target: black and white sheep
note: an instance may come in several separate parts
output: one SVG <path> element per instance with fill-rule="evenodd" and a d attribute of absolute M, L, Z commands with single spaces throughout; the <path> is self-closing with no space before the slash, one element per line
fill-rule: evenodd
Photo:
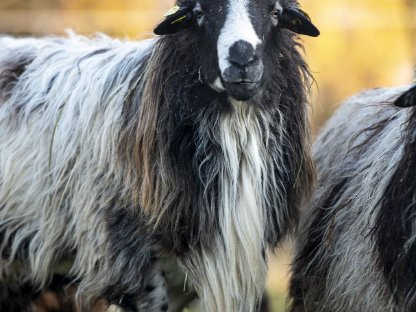
<path fill-rule="evenodd" d="M 416 101 L 416 87 L 408 88 L 378 89 L 363 93 L 347 101 L 330 120 L 314 147 L 318 178 L 317 189 L 310 204 L 302 215 L 291 284 L 292 312 L 318 311 L 323 312 L 381 312 L 416 311 L 416 169 Z"/>
<path fill-rule="evenodd" d="M 296 33 L 317 36 L 319 32 L 294 0 L 265 1 L 237 0 L 178 1 L 177 6 L 154 31 L 162 37 L 138 42 L 113 40 L 103 36 L 92 39 L 72 35 L 68 38 L 24 39 L 0 38 L 0 268 L 2 284 L 19 277 L 41 287 L 48 284 L 54 268 L 64 263 L 72 263 L 68 274 L 77 284 L 79 302 L 87 303 L 102 297 L 133 310 L 157 311 L 169 309 L 163 299 L 150 301 L 142 298 L 144 293 L 163 283 L 156 265 L 161 258 L 173 256 L 177 259 L 200 297 L 206 311 L 250 312 L 254 310 L 263 293 L 266 274 L 266 250 L 275 247 L 296 223 L 300 204 L 311 188 L 314 172 L 309 153 L 309 135 L 307 119 L 307 96 L 310 75 L 306 64 L 299 53 Z M 159 298 L 164 296 L 162 287 L 157 287 Z"/>

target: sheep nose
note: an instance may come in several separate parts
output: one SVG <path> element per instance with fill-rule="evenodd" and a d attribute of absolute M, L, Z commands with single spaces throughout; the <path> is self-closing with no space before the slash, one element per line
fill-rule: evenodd
<path fill-rule="evenodd" d="M 244 69 L 250 66 L 255 64 L 258 59 L 255 52 L 254 47 L 249 43 L 245 41 L 241 40 L 236 42 L 230 47 L 229 52 L 229 56 L 228 60 L 230 64 L 236 67 Z"/>

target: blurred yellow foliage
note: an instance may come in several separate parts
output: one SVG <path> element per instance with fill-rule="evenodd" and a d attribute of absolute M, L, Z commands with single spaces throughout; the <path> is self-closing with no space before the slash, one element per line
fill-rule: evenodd
<path fill-rule="evenodd" d="M 315 111 L 314 115 L 317 126 L 321 125 L 331 114 L 341 99 L 367 88 L 405 84 L 411 83 L 413 73 L 413 67 L 416 63 L 416 43 L 414 39 L 414 32 L 416 28 L 416 1 L 366 0 L 357 1 L 343 0 L 320 0 L 319 5 L 315 2 L 305 1 L 305 8 L 310 11 L 322 31 L 321 37 L 316 40 L 305 39 L 309 64 L 314 72 L 319 88 L 314 97 Z"/>

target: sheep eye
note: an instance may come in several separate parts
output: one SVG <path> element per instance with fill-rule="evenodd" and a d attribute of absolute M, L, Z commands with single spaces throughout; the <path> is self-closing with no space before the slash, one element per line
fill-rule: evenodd
<path fill-rule="evenodd" d="M 280 12 L 278 8 L 275 8 L 271 13 L 272 18 L 276 19 L 277 20 L 279 18 L 280 14 Z"/>
<path fill-rule="evenodd" d="M 203 17 L 205 16 L 205 12 L 199 7 L 198 7 L 194 9 L 194 12 L 193 12 L 196 17 L 199 23 L 200 22 L 201 22 Z"/>

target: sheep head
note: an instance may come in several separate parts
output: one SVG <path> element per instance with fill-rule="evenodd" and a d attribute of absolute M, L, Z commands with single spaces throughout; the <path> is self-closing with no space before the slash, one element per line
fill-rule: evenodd
<path fill-rule="evenodd" d="M 201 58 L 201 78 L 217 92 L 225 92 L 232 98 L 239 101 L 248 101 L 258 93 L 264 81 L 268 76 L 267 72 L 273 69 L 284 55 L 279 54 L 279 46 L 283 40 L 293 40 L 293 33 L 302 34 L 315 37 L 319 35 L 319 30 L 315 27 L 306 13 L 299 8 L 297 2 L 290 0 L 271 0 L 265 1 L 243 0 L 199 0 L 195 1 L 178 1 L 177 6 L 167 13 L 164 20 L 155 28 L 155 34 L 162 35 L 171 35 L 186 29 L 193 32 L 198 39 Z"/>

